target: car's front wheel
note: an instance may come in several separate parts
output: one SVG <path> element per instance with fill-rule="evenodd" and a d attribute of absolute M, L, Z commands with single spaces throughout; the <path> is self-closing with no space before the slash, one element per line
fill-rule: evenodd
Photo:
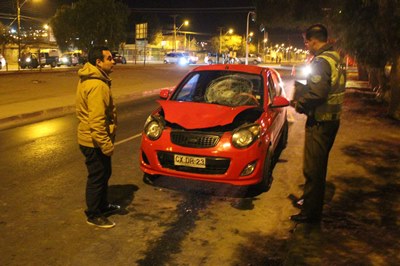
<path fill-rule="evenodd" d="M 269 190 L 271 186 L 273 179 L 272 175 L 274 163 L 273 165 L 273 155 L 272 150 L 273 149 L 269 148 L 265 159 L 263 169 L 261 182 L 255 185 L 254 184 L 254 189 L 258 192 L 265 192 Z"/>

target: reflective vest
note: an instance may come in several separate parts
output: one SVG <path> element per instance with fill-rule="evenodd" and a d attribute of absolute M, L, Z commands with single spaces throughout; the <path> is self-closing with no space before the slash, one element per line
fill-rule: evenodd
<path fill-rule="evenodd" d="M 315 109 L 314 117 L 316 121 L 326 121 L 339 120 L 340 118 L 345 91 L 345 72 L 340 63 L 340 57 L 338 53 L 334 51 L 326 51 L 315 57 L 325 59 L 329 64 L 331 68 L 331 89 L 328 95 L 327 101 Z"/>

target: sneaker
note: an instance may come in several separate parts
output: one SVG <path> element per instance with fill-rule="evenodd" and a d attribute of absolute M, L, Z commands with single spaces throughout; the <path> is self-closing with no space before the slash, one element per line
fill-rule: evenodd
<path fill-rule="evenodd" d="M 121 210 L 121 206 L 120 205 L 112 204 L 109 203 L 106 208 L 102 209 L 102 214 L 105 215 L 113 213 L 118 212 Z"/>
<path fill-rule="evenodd" d="M 96 226 L 98 227 L 107 229 L 112 228 L 115 226 L 115 223 L 109 220 L 105 217 L 104 216 L 100 216 L 100 217 L 89 218 L 87 219 L 87 223 L 90 225 Z"/>

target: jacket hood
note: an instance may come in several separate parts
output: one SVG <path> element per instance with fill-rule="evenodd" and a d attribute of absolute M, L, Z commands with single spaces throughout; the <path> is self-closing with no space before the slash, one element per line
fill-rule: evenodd
<path fill-rule="evenodd" d="M 95 66 L 94 67 L 91 63 L 87 62 L 82 68 L 78 70 L 78 75 L 82 81 L 89 79 L 99 79 L 109 84 L 111 83 L 111 80 L 109 76 L 104 72 Z"/>
<path fill-rule="evenodd" d="M 187 129 L 195 129 L 208 128 L 218 126 L 223 126 L 232 123 L 234 119 L 237 115 L 245 110 L 254 108 L 254 106 L 246 106 L 232 107 L 220 105 L 204 103 L 185 102 L 173 101 L 163 101 L 159 100 L 158 102 L 161 106 L 164 112 L 165 120 L 171 123 L 175 123 Z"/>

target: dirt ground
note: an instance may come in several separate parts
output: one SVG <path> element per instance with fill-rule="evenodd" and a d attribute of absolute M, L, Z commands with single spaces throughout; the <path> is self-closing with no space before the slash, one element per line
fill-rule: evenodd
<path fill-rule="evenodd" d="M 338 136 L 334 146 L 345 156 L 338 156 L 338 151 L 330 157 L 324 215 L 321 225 L 297 225 L 288 241 L 271 241 L 272 245 L 282 245 L 276 249 L 283 253 L 274 255 L 279 261 L 269 261 L 266 265 L 286 265 L 400 265 L 400 259 L 400 166 L 400 122 L 387 117 L 385 104 L 379 103 L 370 95 L 354 90 L 349 90 L 346 94 L 344 106 L 344 111 Z"/>

